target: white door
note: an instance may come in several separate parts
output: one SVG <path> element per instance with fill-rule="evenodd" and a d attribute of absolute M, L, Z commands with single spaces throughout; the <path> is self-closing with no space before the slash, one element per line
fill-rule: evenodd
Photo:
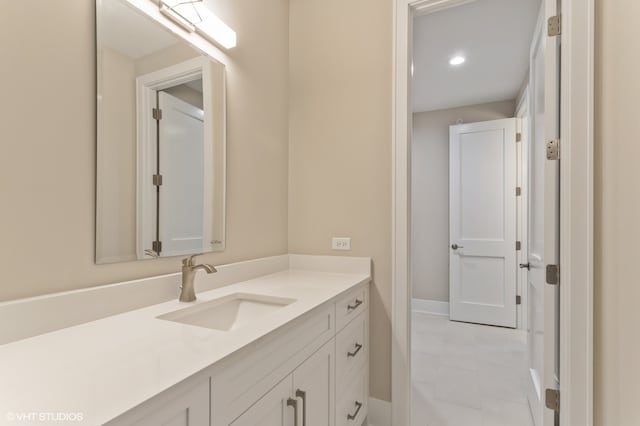
<path fill-rule="evenodd" d="M 334 355 L 335 341 L 332 340 L 315 353 L 294 371 L 293 378 L 294 394 L 299 400 L 300 408 L 300 424 L 307 426 L 331 426 L 335 425 L 334 400 L 334 372 L 335 368 Z"/>
<path fill-rule="evenodd" d="M 163 116 L 159 123 L 159 170 L 164 180 L 160 187 L 158 216 L 159 230 L 159 238 L 162 243 L 162 256 L 170 256 L 188 254 L 202 251 L 203 244 L 204 178 L 204 115 L 202 110 L 164 92 L 159 92 L 158 101 Z"/>
<path fill-rule="evenodd" d="M 450 126 L 450 318 L 454 320 L 510 327 L 516 327 L 516 169 L 515 118 Z"/>
<path fill-rule="evenodd" d="M 290 426 L 294 424 L 293 418 L 297 409 L 299 413 L 300 407 L 295 408 L 291 405 L 286 404 L 289 401 L 297 401 L 291 398 L 292 379 L 290 374 L 246 411 L 230 424 L 233 426 Z"/>
<path fill-rule="evenodd" d="M 529 368 L 528 399 L 536 426 L 551 426 L 557 423 L 556 413 L 545 406 L 545 389 L 559 389 L 559 285 L 547 284 L 546 265 L 558 265 L 559 253 L 559 161 L 547 159 L 547 141 L 557 139 L 559 132 L 559 53 L 557 37 L 548 37 L 546 33 L 547 18 L 556 14 L 556 0 L 544 0 L 537 33 L 531 49 L 530 98 L 533 123 L 532 128 L 529 161 L 529 225 L 528 258 L 529 270 L 527 276 L 529 296 L 528 358 Z"/>

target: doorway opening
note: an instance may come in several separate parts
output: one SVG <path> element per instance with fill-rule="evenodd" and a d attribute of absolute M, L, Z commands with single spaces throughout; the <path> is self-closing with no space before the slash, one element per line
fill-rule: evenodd
<path fill-rule="evenodd" d="M 549 185 L 550 208 L 560 204 L 559 221 L 550 223 L 549 230 L 559 235 L 559 248 L 551 239 L 543 248 L 550 256 L 529 265 L 536 275 L 535 280 L 548 278 L 553 284 L 546 284 L 540 293 L 547 306 L 554 307 L 538 315 L 536 326 L 545 333 L 537 337 L 544 345 L 542 387 L 545 394 L 544 425 L 593 425 L 593 335 L 594 147 L 594 0 L 542 0 L 541 22 L 546 40 L 539 45 L 544 47 L 545 86 L 529 87 L 529 105 L 543 94 L 545 110 L 530 109 L 530 116 L 545 116 L 545 126 L 537 132 L 551 145 L 548 153 L 552 159 L 545 163 L 544 183 L 559 181 L 560 192 L 555 185 Z M 411 172 L 410 168 L 412 108 L 411 103 L 411 70 L 413 17 L 483 0 L 395 0 L 393 123 L 392 264 L 392 386 L 391 423 L 395 425 L 410 425 L 412 400 L 411 357 L 412 328 L 411 317 Z M 558 322 L 562 339 L 556 339 Z M 534 193 L 531 185 L 535 180 L 529 179 L 529 192 Z M 560 389 L 552 387 L 560 377 Z M 559 347 L 559 353 L 550 351 L 554 346 Z M 530 133 L 534 131 L 533 123 L 529 123 Z M 528 224 L 536 222 L 529 216 Z M 545 192 L 545 214 L 547 197 Z"/>
<path fill-rule="evenodd" d="M 136 77 L 136 84 L 138 176 L 137 183 L 137 250 L 138 258 L 173 256 L 214 250 L 223 244 L 215 235 L 221 235 L 222 217 L 219 206 L 219 197 L 215 195 L 222 182 L 217 162 L 219 146 L 216 142 L 220 120 L 214 94 L 218 89 L 215 75 L 217 71 L 209 60 L 202 57 L 195 57 Z"/>
<path fill-rule="evenodd" d="M 433 8 L 413 16 L 411 161 L 410 280 L 412 289 L 411 380 L 413 425 L 542 425 L 543 399 L 541 384 L 543 349 L 534 323 L 544 311 L 543 300 L 529 297 L 540 286 L 530 269 L 532 258 L 545 236 L 539 226 L 544 206 L 544 187 L 537 178 L 544 176 L 544 163 L 533 158 L 545 153 L 530 148 L 536 143 L 544 146 L 545 111 L 545 75 L 544 50 L 537 49 L 543 39 L 541 0 L 482 0 L 456 3 L 447 8 Z"/>

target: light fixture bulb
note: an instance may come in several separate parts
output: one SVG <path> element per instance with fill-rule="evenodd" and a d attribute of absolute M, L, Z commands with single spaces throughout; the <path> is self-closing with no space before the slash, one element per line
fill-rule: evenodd
<path fill-rule="evenodd" d="M 227 49 L 235 47 L 237 43 L 237 37 L 235 31 L 233 30 L 217 16 L 202 4 L 197 4 L 197 10 L 202 18 L 202 22 L 195 23 L 196 32 L 203 36 L 211 41 L 215 42 Z"/>
<path fill-rule="evenodd" d="M 457 66 L 463 64 L 465 61 L 465 57 L 461 56 L 454 56 L 454 57 L 450 59 L 449 63 L 451 64 L 449 65 Z"/>
<path fill-rule="evenodd" d="M 160 0 L 160 12 L 187 31 L 191 33 L 195 32 L 201 36 L 225 48 L 229 49 L 235 47 L 237 43 L 236 37 L 236 33 L 218 17 L 205 6 L 202 0 Z"/>

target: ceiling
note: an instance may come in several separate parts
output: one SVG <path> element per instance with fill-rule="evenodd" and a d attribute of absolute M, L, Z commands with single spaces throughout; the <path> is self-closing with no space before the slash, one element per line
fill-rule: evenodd
<path fill-rule="evenodd" d="M 184 83 L 186 86 L 194 90 L 199 93 L 203 94 L 203 85 L 202 78 L 199 78 L 199 79 L 191 81 Z"/>
<path fill-rule="evenodd" d="M 178 43 L 180 40 L 159 24 L 140 12 L 120 1 L 101 1 L 98 12 L 98 42 L 99 46 L 109 47 L 133 59 L 137 59 Z"/>
<path fill-rule="evenodd" d="M 430 14 L 418 16 L 414 19 L 413 100 L 413 112 L 421 112 L 512 99 L 516 97 L 528 72 L 529 50 L 541 0 L 476 0 L 457 7 L 453 7 Z M 464 64 L 457 66 L 450 65 L 448 60 L 457 55 L 465 56 L 466 60 Z"/>

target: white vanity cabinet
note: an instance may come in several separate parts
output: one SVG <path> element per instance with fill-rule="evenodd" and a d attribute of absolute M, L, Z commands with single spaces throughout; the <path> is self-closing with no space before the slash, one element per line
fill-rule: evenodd
<path fill-rule="evenodd" d="M 192 381 L 188 380 L 164 392 L 143 404 L 106 424 L 110 426 L 132 425 L 141 426 L 208 426 L 210 422 L 210 386 L 209 379 L 199 380 L 194 385 Z"/>
<path fill-rule="evenodd" d="M 333 340 L 331 340 L 296 369 L 231 423 L 232 426 L 277 426 L 292 425 L 321 426 L 333 425 L 334 389 L 334 357 Z"/>
<path fill-rule="evenodd" d="M 332 339 L 293 372 L 293 387 L 294 397 L 299 398 L 298 405 L 298 411 L 303 420 L 301 425 L 310 426 L 324 426 L 333 425 L 335 403 L 335 359 L 334 340 Z"/>
<path fill-rule="evenodd" d="M 369 333 L 368 288 L 361 288 L 348 295 L 336 304 L 336 318 L 339 319 L 342 310 L 343 328 L 338 330 L 336 337 L 336 426 L 361 426 L 366 416 L 368 409 L 368 394 L 369 384 L 368 380 L 369 360 Z"/>
<path fill-rule="evenodd" d="M 255 404 L 239 417 L 230 424 L 234 426 L 280 426 L 293 424 L 287 420 L 293 416 L 291 407 L 287 405 L 291 397 L 292 383 L 289 375 L 255 403 Z"/>
<path fill-rule="evenodd" d="M 367 414 L 369 353 L 368 322 L 368 285 L 361 285 L 341 296 L 326 309 L 305 319 L 298 320 L 293 329 L 282 332 L 263 345 L 260 351 L 253 351 L 245 357 L 231 359 L 228 366 L 220 366 L 220 374 L 212 374 L 212 426 L 252 426 L 256 425 L 273 426 L 361 426 Z"/>
<path fill-rule="evenodd" d="M 368 285 L 360 285 L 330 303 L 325 303 L 268 335 L 251 343 L 242 349 L 112 421 L 110 425 L 233 426 L 361 426 L 367 414 L 369 349 L 368 326 Z"/>

